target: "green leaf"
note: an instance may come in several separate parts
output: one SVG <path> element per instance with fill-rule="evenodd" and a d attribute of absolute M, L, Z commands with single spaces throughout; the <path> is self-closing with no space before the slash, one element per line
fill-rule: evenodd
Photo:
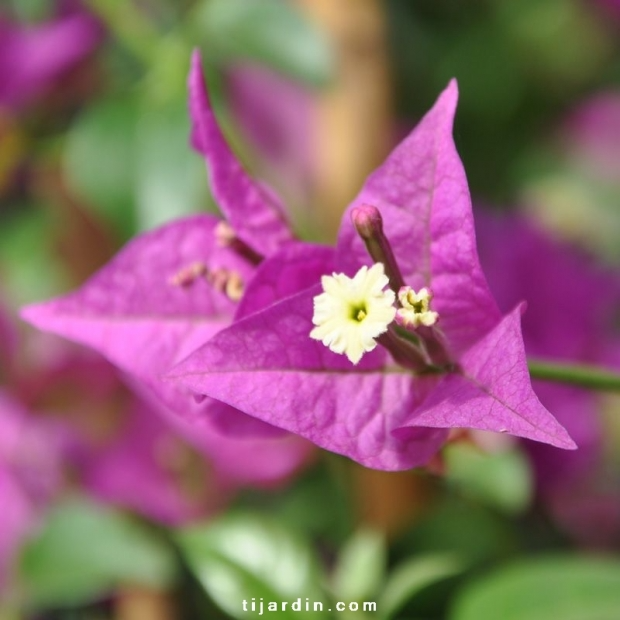
<path fill-rule="evenodd" d="M 390 618 L 418 593 L 428 586 L 462 572 L 466 565 L 458 556 L 451 554 L 429 554 L 424 556 L 412 558 L 396 567 L 389 577 L 379 598 L 377 608 L 383 618 Z"/>
<path fill-rule="evenodd" d="M 118 98 L 100 101 L 85 111 L 71 129 L 68 135 L 64 159 L 64 167 L 71 186 L 88 201 L 88 205 L 94 209 L 128 238 L 134 230 L 135 135 L 138 115 L 135 101 L 130 98 Z"/>
<path fill-rule="evenodd" d="M 384 537 L 380 532 L 367 529 L 362 529 L 355 533 L 347 542 L 341 551 L 334 573 L 334 593 L 339 600 L 346 601 L 362 600 L 367 597 L 372 597 L 377 591 L 384 577 L 386 562 L 386 550 Z"/>
<path fill-rule="evenodd" d="M 222 609 L 235 618 L 256 617 L 251 612 L 252 598 L 258 603 L 262 598 L 265 610 L 269 602 L 278 603 L 278 618 L 286 619 L 316 617 L 317 612 L 312 611 L 314 602 L 324 600 L 320 585 L 321 575 L 315 558 L 308 544 L 280 523 L 261 515 L 245 514 L 229 514 L 214 522 L 186 529 L 176 534 L 182 553 L 194 573 L 209 595 Z M 291 610 L 291 604 L 299 599 L 301 611 Z M 325 605 L 322 617 L 329 617 L 326 612 L 329 605 Z M 287 602 L 287 609 L 281 610 L 282 602 Z M 306 600 L 310 605 L 310 611 L 305 610 Z M 243 606 L 245 600 L 249 611 L 244 611 Z"/>
<path fill-rule="evenodd" d="M 222 60 L 247 59 L 263 63 L 287 75 L 314 84 L 323 84 L 331 77 L 332 55 L 325 37 L 316 29 L 289 3 L 279 0 L 208 0 L 202 4 L 194 19 L 197 36 L 205 42 L 207 57 L 217 56 Z"/>
<path fill-rule="evenodd" d="M 474 582 L 463 591 L 457 600 L 450 620 L 546 620 L 553 618 L 564 620 L 617 620 L 620 616 L 620 561 L 609 559 L 564 556 L 531 559 L 500 569 L 493 574 Z"/>
<path fill-rule="evenodd" d="M 126 515 L 107 507 L 83 499 L 73 498 L 56 506 L 48 516 L 39 535 L 25 546 L 21 559 L 20 571 L 29 601 L 36 606 L 70 606 L 87 602 L 106 594 L 118 584 L 127 581 L 153 587 L 166 587 L 174 577 L 175 563 L 170 551 L 157 537 Z"/>
<path fill-rule="evenodd" d="M 518 513 L 526 509 L 531 502 L 533 490 L 531 469 L 526 458 L 518 449 L 491 453 L 484 452 L 474 446 L 465 444 L 451 444 L 444 452 L 447 468 L 447 480 L 468 494 L 488 504 L 511 514 Z"/>
<path fill-rule="evenodd" d="M 184 97 L 179 101 L 174 101 L 162 107 L 153 107 L 144 111 L 138 125 L 136 147 L 136 179 L 135 194 L 140 229 L 152 228 L 165 222 L 201 210 L 207 203 L 207 177 L 204 162 L 189 146 L 190 128 L 186 102 Z"/>

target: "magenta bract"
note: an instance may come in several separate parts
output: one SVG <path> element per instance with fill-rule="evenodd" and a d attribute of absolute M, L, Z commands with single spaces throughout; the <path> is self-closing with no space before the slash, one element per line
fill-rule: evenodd
<path fill-rule="evenodd" d="M 56 79 L 82 59 L 101 39 L 101 28 L 93 18 L 83 13 L 74 13 L 41 25 L 30 27 L 0 20 L 0 105 L 11 107 L 20 106 L 49 86 Z"/>
<path fill-rule="evenodd" d="M 136 378 L 171 409 L 184 413 L 206 441 L 214 429 L 250 439 L 260 433 L 289 444 L 294 438 L 282 435 L 282 428 L 370 467 L 394 470 L 425 464 L 443 444 L 451 427 L 468 427 L 509 433 L 566 448 L 575 447 L 567 433 L 538 400 L 531 388 L 520 328 L 520 307 L 502 318 L 487 285 L 477 257 L 471 205 L 464 171 L 451 137 L 457 98 L 456 83 L 451 83 L 421 123 L 368 180 L 345 214 L 336 250 L 294 241 L 276 197 L 249 177 L 226 144 L 209 104 L 198 54 L 194 55 L 189 83 L 194 146 L 206 157 L 214 195 L 228 221 L 225 228 L 212 216 L 189 217 L 137 238 L 75 294 L 25 309 L 24 316 L 36 325 L 94 347 Z M 384 229 L 407 286 L 431 289 L 448 362 L 441 372 L 414 372 L 398 365 L 382 346 L 366 354 L 356 366 L 308 336 L 313 328 L 313 299 L 320 291 L 321 276 L 341 271 L 350 276 L 372 262 L 350 219 L 351 210 L 364 204 L 375 206 L 382 215 Z M 242 294 L 240 302 L 228 289 L 229 279 Z M 175 366 L 167 381 L 161 379 Z"/>

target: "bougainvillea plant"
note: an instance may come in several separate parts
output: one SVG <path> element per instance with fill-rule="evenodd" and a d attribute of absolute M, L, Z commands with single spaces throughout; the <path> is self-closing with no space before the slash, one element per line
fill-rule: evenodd
<path fill-rule="evenodd" d="M 344 216 L 336 249 L 296 241 L 285 222 L 278 199 L 247 175 L 225 142 L 209 106 L 199 57 L 195 54 L 190 75 L 190 109 L 194 123 L 192 141 L 210 165 L 212 189 L 227 222 L 203 215 L 175 223 L 138 239 L 76 293 L 26 310 L 25 317 L 40 327 L 94 346 L 123 368 L 139 376 L 177 409 L 192 409 L 187 391 L 211 404 L 189 415 L 197 424 L 213 418 L 231 434 L 291 432 L 370 467 L 392 471 L 425 464 L 445 442 L 450 428 L 466 427 L 508 433 L 565 448 L 575 447 L 565 430 L 540 403 L 531 387 L 520 328 L 521 305 L 502 317 L 488 288 L 477 257 L 470 200 L 465 174 L 451 136 L 457 97 L 456 83 L 452 82 L 420 124 L 369 179 Z M 248 422 L 248 415 L 267 424 Z"/>

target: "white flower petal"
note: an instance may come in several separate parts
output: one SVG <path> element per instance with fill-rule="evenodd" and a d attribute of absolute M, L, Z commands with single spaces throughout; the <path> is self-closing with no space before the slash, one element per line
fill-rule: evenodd
<path fill-rule="evenodd" d="M 314 309 L 313 322 L 316 327 L 310 333 L 310 337 L 320 341 L 332 351 L 339 354 L 345 354 L 352 363 L 357 364 L 365 352 L 371 351 L 377 346 L 376 338 L 387 330 L 388 326 L 394 319 L 397 311 L 394 307 L 395 295 L 393 291 L 382 289 L 389 283 L 381 263 L 376 263 L 369 269 L 364 265 L 352 279 L 343 274 L 322 277 L 321 281 L 324 292 L 314 298 Z"/>

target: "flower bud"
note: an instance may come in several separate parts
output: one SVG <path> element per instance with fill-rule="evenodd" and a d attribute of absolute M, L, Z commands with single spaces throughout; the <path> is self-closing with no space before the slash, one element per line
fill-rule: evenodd
<path fill-rule="evenodd" d="M 351 210 L 351 219 L 358 233 L 362 239 L 367 240 L 383 235 L 383 222 L 382 217 L 378 209 L 371 205 L 362 205 Z"/>

